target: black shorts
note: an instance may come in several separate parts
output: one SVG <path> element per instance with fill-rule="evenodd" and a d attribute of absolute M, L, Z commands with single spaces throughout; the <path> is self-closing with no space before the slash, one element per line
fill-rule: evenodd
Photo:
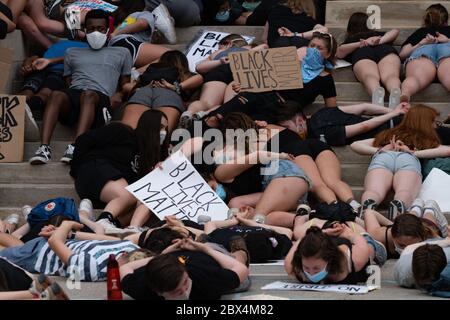
<path fill-rule="evenodd" d="M 119 40 L 111 44 L 111 46 L 116 47 L 122 47 L 128 49 L 131 55 L 133 60 L 134 65 L 136 61 L 139 53 L 140 47 L 140 46 L 144 43 L 131 36 L 128 37 L 120 40 Z"/>
<path fill-rule="evenodd" d="M 214 81 L 218 81 L 226 83 L 227 85 L 231 83 L 233 80 L 233 75 L 230 67 L 229 64 L 222 64 L 224 65 L 220 65 L 207 73 L 204 77 L 204 83 Z"/>
<path fill-rule="evenodd" d="M 341 110 L 337 107 L 333 108 L 323 108 L 318 111 L 309 119 L 308 134 L 309 137 L 319 138 L 321 134 L 323 134 L 328 144 L 332 146 L 342 146 L 347 144 L 346 132 L 345 131 L 345 126 L 359 123 L 365 120 L 362 117 L 357 115 L 346 113 Z"/>
<path fill-rule="evenodd" d="M 30 90 L 34 93 L 38 93 L 42 89 L 47 88 L 53 91 L 62 91 L 65 87 L 65 83 L 61 72 L 55 71 L 40 71 L 30 75 L 30 76 L 26 78 L 22 87 L 21 91 Z"/>
<path fill-rule="evenodd" d="M 399 55 L 395 49 L 392 45 L 386 44 L 382 44 L 374 47 L 369 46 L 358 49 L 352 53 L 351 58 L 351 62 L 353 66 L 359 61 L 364 59 L 368 59 L 378 63 L 385 57 L 390 54 L 394 54 Z"/>
<path fill-rule="evenodd" d="M 115 181 L 124 178 L 126 179 L 125 175 L 111 164 L 108 160 L 102 159 L 95 160 L 92 160 L 85 163 L 80 166 L 75 182 L 75 188 L 81 199 L 88 198 L 95 202 L 101 202 L 100 195 L 103 188 L 109 181 Z"/>
<path fill-rule="evenodd" d="M 67 118 L 62 118 L 60 117 L 59 121 L 64 125 L 71 126 L 75 125 L 78 121 L 80 112 L 80 99 L 82 92 L 87 90 L 73 89 L 60 90 L 67 95 L 70 103 L 70 112 Z M 97 128 L 103 126 L 111 120 L 111 105 L 109 97 L 102 93 L 94 90 L 91 91 L 95 92 L 99 97 L 99 101 L 96 107 L 94 120 L 93 124 L 91 128 Z"/>
<path fill-rule="evenodd" d="M 324 151 L 328 150 L 334 152 L 331 147 L 327 144 L 317 139 L 307 139 L 303 141 L 302 140 L 303 148 L 299 150 L 298 151 L 299 155 L 307 155 L 311 157 L 314 161 L 318 156 L 318 155 Z"/>

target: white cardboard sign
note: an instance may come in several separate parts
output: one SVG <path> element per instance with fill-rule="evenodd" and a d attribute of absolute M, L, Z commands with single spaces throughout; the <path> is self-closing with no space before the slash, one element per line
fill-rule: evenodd
<path fill-rule="evenodd" d="M 287 282 L 276 281 L 265 286 L 260 289 L 265 290 L 272 290 L 295 291 L 310 291 L 331 292 L 336 293 L 359 294 L 364 294 L 370 292 L 368 286 L 354 285 L 347 285 L 343 284 L 335 285 L 308 284 Z"/>
<path fill-rule="evenodd" d="M 169 215 L 174 215 L 180 219 L 186 219 L 196 221 L 199 215 L 206 215 L 210 216 L 212 220 L 225 220 L 227 217 L 228 207 L 209 186 L 181 151 L 177 151 L 162 163 L 162 169 L 157 168 L 138 181 L 126 188 L 131 193 L 161 219 Z"/>
<path fill-rule="evenodd" d="M 218 44 L 220 40 L 229 34 L 229 33 L 214 31 L 203 31 L 193 42 L 191 46 L 187 49 L 186 56 L 189 62 L 189 68 L 191 72 L 196 72 L 196 65 L 200 62 L 208 57 L 209 55 L 218 50 Z M 254 37 L 248 36 L 243 36 L 244 38 L 249 44 L 253 42 Z"/>
<path fill-rule="evenodd" d="M 450 193 L 448 187 L 450 184 L 450 175 L 443 171 L 437 168 L 433 168 L 426 178 L 422 185 L 421 190 L 418 197 L 424 200 L 434 199 L 439 205 L 441 211 L 446 212 L 450 212 Z"/>

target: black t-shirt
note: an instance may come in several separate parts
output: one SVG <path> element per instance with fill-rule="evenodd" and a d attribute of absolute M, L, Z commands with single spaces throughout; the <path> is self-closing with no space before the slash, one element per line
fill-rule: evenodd
<path fill-rule="evenodd" d="M 5 259 L 0 257 L 0 277 L 2 281 L 6 281 L 6 291 L 24 291 L 30 289 L 33 280 L 25 271 L 11 263 Z"/>
<path fill-rule="evenodd" d="M 70 173 L 72 177 L 77 178 L 78 171 L 83 164 L 93 160 L 104 159 L 109 161 L 113 166 L 124 174 L 128 181 L 132 181 L 136 179 L 136 174 L 133 169 L 133 164 L 135 164 L 136 156 L 138 152 L 137 143 L 134 131 L 130 128 L 118 122 L 114 122 L 98 129 L 91 130 L 83 134 L 76 139 L 74 157 L 71 163 L 71 168 Z"/>
<path fill-rule="evenodd" d="M 430 34 L 436 36 L 436 32 L 438 32 L 450 38 L 450 26 L 443 26 L 439 27 L 423 27 L 417 30 L 411 35 L 406 39 L 402 45 L 402 47 L 410 43 L 413 47 L 414 46 L 419 43 L 422 39 L 426 37 L 427 34 Z"/>
<path fill-rule="evenodd" d="M 450 128 L 445 126 L 439 126 L 436 130 L 437 133 L 441 141 L 441 144 L 444 145 L 450 145 Z"/>
<path fill-rule="evenodd" d="M 264 26 L 267 20 L 272 8 L 278 4 L 279 0 L 262 0 L 262 1 L 259 5 L 247 19 L 246 21 L 246 25 L 251 26 Z"/>
<path fill-rule="evenodd" d="M 284 258 L 287 254 L 292 246 L 292 241 L 285 235 L 279 234 L 274 231 L 260 227 L 256 227 L 236 225 L 232 227 L 226 228 L 220 228 L 216 229 L 208 235 L 212 242 L 217 243 L 223 246 L 230 251 L 229 243 L 231 238 L 237 235 L 245 237 L 244 236 L 249 233 L 256 233 L 261 234 L 268 238 L 275 238 L 277 243 L 275 247 L 272 256 L 268 259 L 275 260 Z"/>
<path fill-rule="evenodd" d="M 323 76 L 318 76 L 309 82 L 305 84 L 302 89 L 287 90 L 279 91 L 280 95 L 286 100 L 293 100 L 299 103 L 302 107 L 306 107 L 314 102 L 317 97 L 321 95 L 325 99 L 335 97 L 337 96 L 335 84 L 332 74 L 330 74 Z"/>
<path fill-rule="evenodd" d="M 287 27 L 290 31 L 302 33 L 303 32 L 311 31 L 317 23 L 315 19 L 305 14 L 306 13 L 295 14 L 285 5 L 280 4 L 273 7 L 270 11 L 268 18 L 269 29 L 268 32 L 268 44 L 271 48 L 275 40 L 279 37 L 278 30 L 281 27 Z"/>
<path fill-rule="evenodd" d="M 182 250 L 170 253 L 171 255 L 185 257 L 187 272 L 192 281 L 192 288 L 189 300 L 215 300 L 220 299 L 222 295 L 227 293 L 236 288 L 240 285 L 240 280 L 237 274 L 231 270 L 222 268 L 214 259 L 205 253 L 193 251 Z M 134 271 L 134 273 L 124 277 L 122 281 L 122 288 L 125 293 L 138 300 L 162 300 L 163 298 L 158 295 L 147 287 L 146 283 L 145 266 Z"/>
<path fill-rule="evenodd" d="M 236 196 L 246 195 L 254 193 L 262 192 L 262 182 L 261 169 L 262 165 L 256 164 L 239 175 L 234 178 L 233 182 L 229 183 L 222 183 L 225 187 L 231 190 L 234 194 Z"/>

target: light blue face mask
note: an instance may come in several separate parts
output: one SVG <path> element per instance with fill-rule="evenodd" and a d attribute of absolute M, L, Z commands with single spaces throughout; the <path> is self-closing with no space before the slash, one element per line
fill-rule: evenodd
<path fill-rule="evenodd" d="M 304 273 L 309 280 L 314 283 L 318 283 L 324 279 L 328 276 L 328 271 L 326 270 L 327 266 L 325 266 L 325 268 L 321 271 L 313 275 L 305 271 L 304 272 Z"/>
<path fill-rule="evenodd" d="M 220 11 L 216 13 L 215 19 L 220 22 L 224 22 L 227 21 L 230 17 L 230 10 L 225 10 L 227 11 Z"/>
<path fill-rule="evenodd" d="M 261 2 L 262 1 L 253 2 L 249 2 L 245 1 L 242 3 L 242 7 L 248 11 L 253 11 L 258 7 Z"/>
<path fill-rule="evenodd" d="M 215 191 L 220 198 L 224 201 L 225 201 L 226 197 L 227 196 L 226 191 L 223 186 L 223 185 L 218 183 L 216 187 Z"/>

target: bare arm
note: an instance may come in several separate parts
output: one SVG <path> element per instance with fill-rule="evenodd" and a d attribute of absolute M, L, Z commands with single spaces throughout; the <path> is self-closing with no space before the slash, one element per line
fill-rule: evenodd
<path fill-rule="evenodd" d="M 76 222 L 72 221 L 64 221 L 60 226 L 60 227 L 55 230 L 48 240 L 49 247 L 51 248 L 64 264 L 68 265 L 69 260 L 73 253 L 67 246 L 65 242 L 66 242 L 68 236 L 73 229 L 81 229 L 82 225 Z"/>
<path fill-rule="evenodd" d="M 360 42 L 352 42 L 354 43 L 341 44 L 338 48 L 336 55 L 337 58 L 342 59 L 354 51 L 360 48 Z"/>
<path fill-rule="evenodd" d="M 438 147 L 430 149 L 420 150 L 414 152 L 414 155 L 419 158 L 428 158 L 445 157 L 449 157 L 450 155 L 450 146 L 442 145 Z"/>
<path fill-rule="evenodd" d="M 360 271 L 366 265 L 370 258 L 370 249 L 369 245 L 363 236 L 352 231 L 348 226 L 343 226 L 347 231 L 340 235 L 345 238 L 346 238 L 352 242 L 352 255 L 351 259 L 352 259 L 355 271 Z"/>
<path fill-rule="evenodd" d="M 187 79 L 180 84 L 183 90 L 193 90 L 198 88 L 201 87 L 204 81 L 203 76 L 201 75 L 195 75 L 193 76 L 192 76 Z"/>
<path fill-rule="evenodd" d="M 197 72 L 203 74 L 204 74 L 219 66 L 223 64 L 223 60 L 213 60 L 207 59 L 197 64 L 196 69 Z"/>
<path fill-rule="evenodd" d="M 362 122 L 356 124 L 350 125 L 345 126 L 346 137 L 349 138 L 369 131 L 380 126 L 391 119 L 400 114 L 400 112 L 396 111 L 391 111 L 391 112 L 371 118 Z"/>
<path fill-rule="evenodd" d="M 353 151 L 359 154 L 366 155 L 371 155 L 375 154 L 378 150 L 379 149 L 373 146 L 374 138 L 370 138 L 370 139 L 356 141 L 351 144 L 350 146 Z"/>
<path fill-rule="evenodd" d="M 296 252 L 300 241 L 297 241 L 293 243 L 293 245 L 288 253 L 285 258 L 284 263 L 285 270 L 290 277 L 296 279 L 292 265 L 293 258 L 295 253 Z"/>
<path fill-rule="evenodd" d="M 239 223 L 237 219 L 235 217 L 233 218 L 228 220 L 218 221 L 211 221 L 206 223 L 204 229 L 204 233 L 209 234 L 215 230 L 219 228 L 226 228 L 234 226 L 238 224 Z"/>
<path fill-rule="evenodd" d="M 376 212 L 373 210 L 367 209 L 364 213 L 364 220 L 366 229 L 368 233 L 378 241 L 382 242 L 386 247 L 388 243 L 385 243 L 385 230 L 386 230 L 384 226 L 381 226 L 376 216 Z"/>
<path fill-rule="evenodd" d="M 392 43 L 396 40 L 399 34 L 399 29 L 392 29 L 384 34 L 381 38 L 379 44 Z"/>
<path fill-rule="evenodd" d="M 234 178 L 253 166 L 258 163 L 257 155 L 256 151 L 252 153 L 236 159 L 232 163 L 219 165 L 215 170 L 214 175 L 217 180 L 221 182 L 233 182 Z"/>

